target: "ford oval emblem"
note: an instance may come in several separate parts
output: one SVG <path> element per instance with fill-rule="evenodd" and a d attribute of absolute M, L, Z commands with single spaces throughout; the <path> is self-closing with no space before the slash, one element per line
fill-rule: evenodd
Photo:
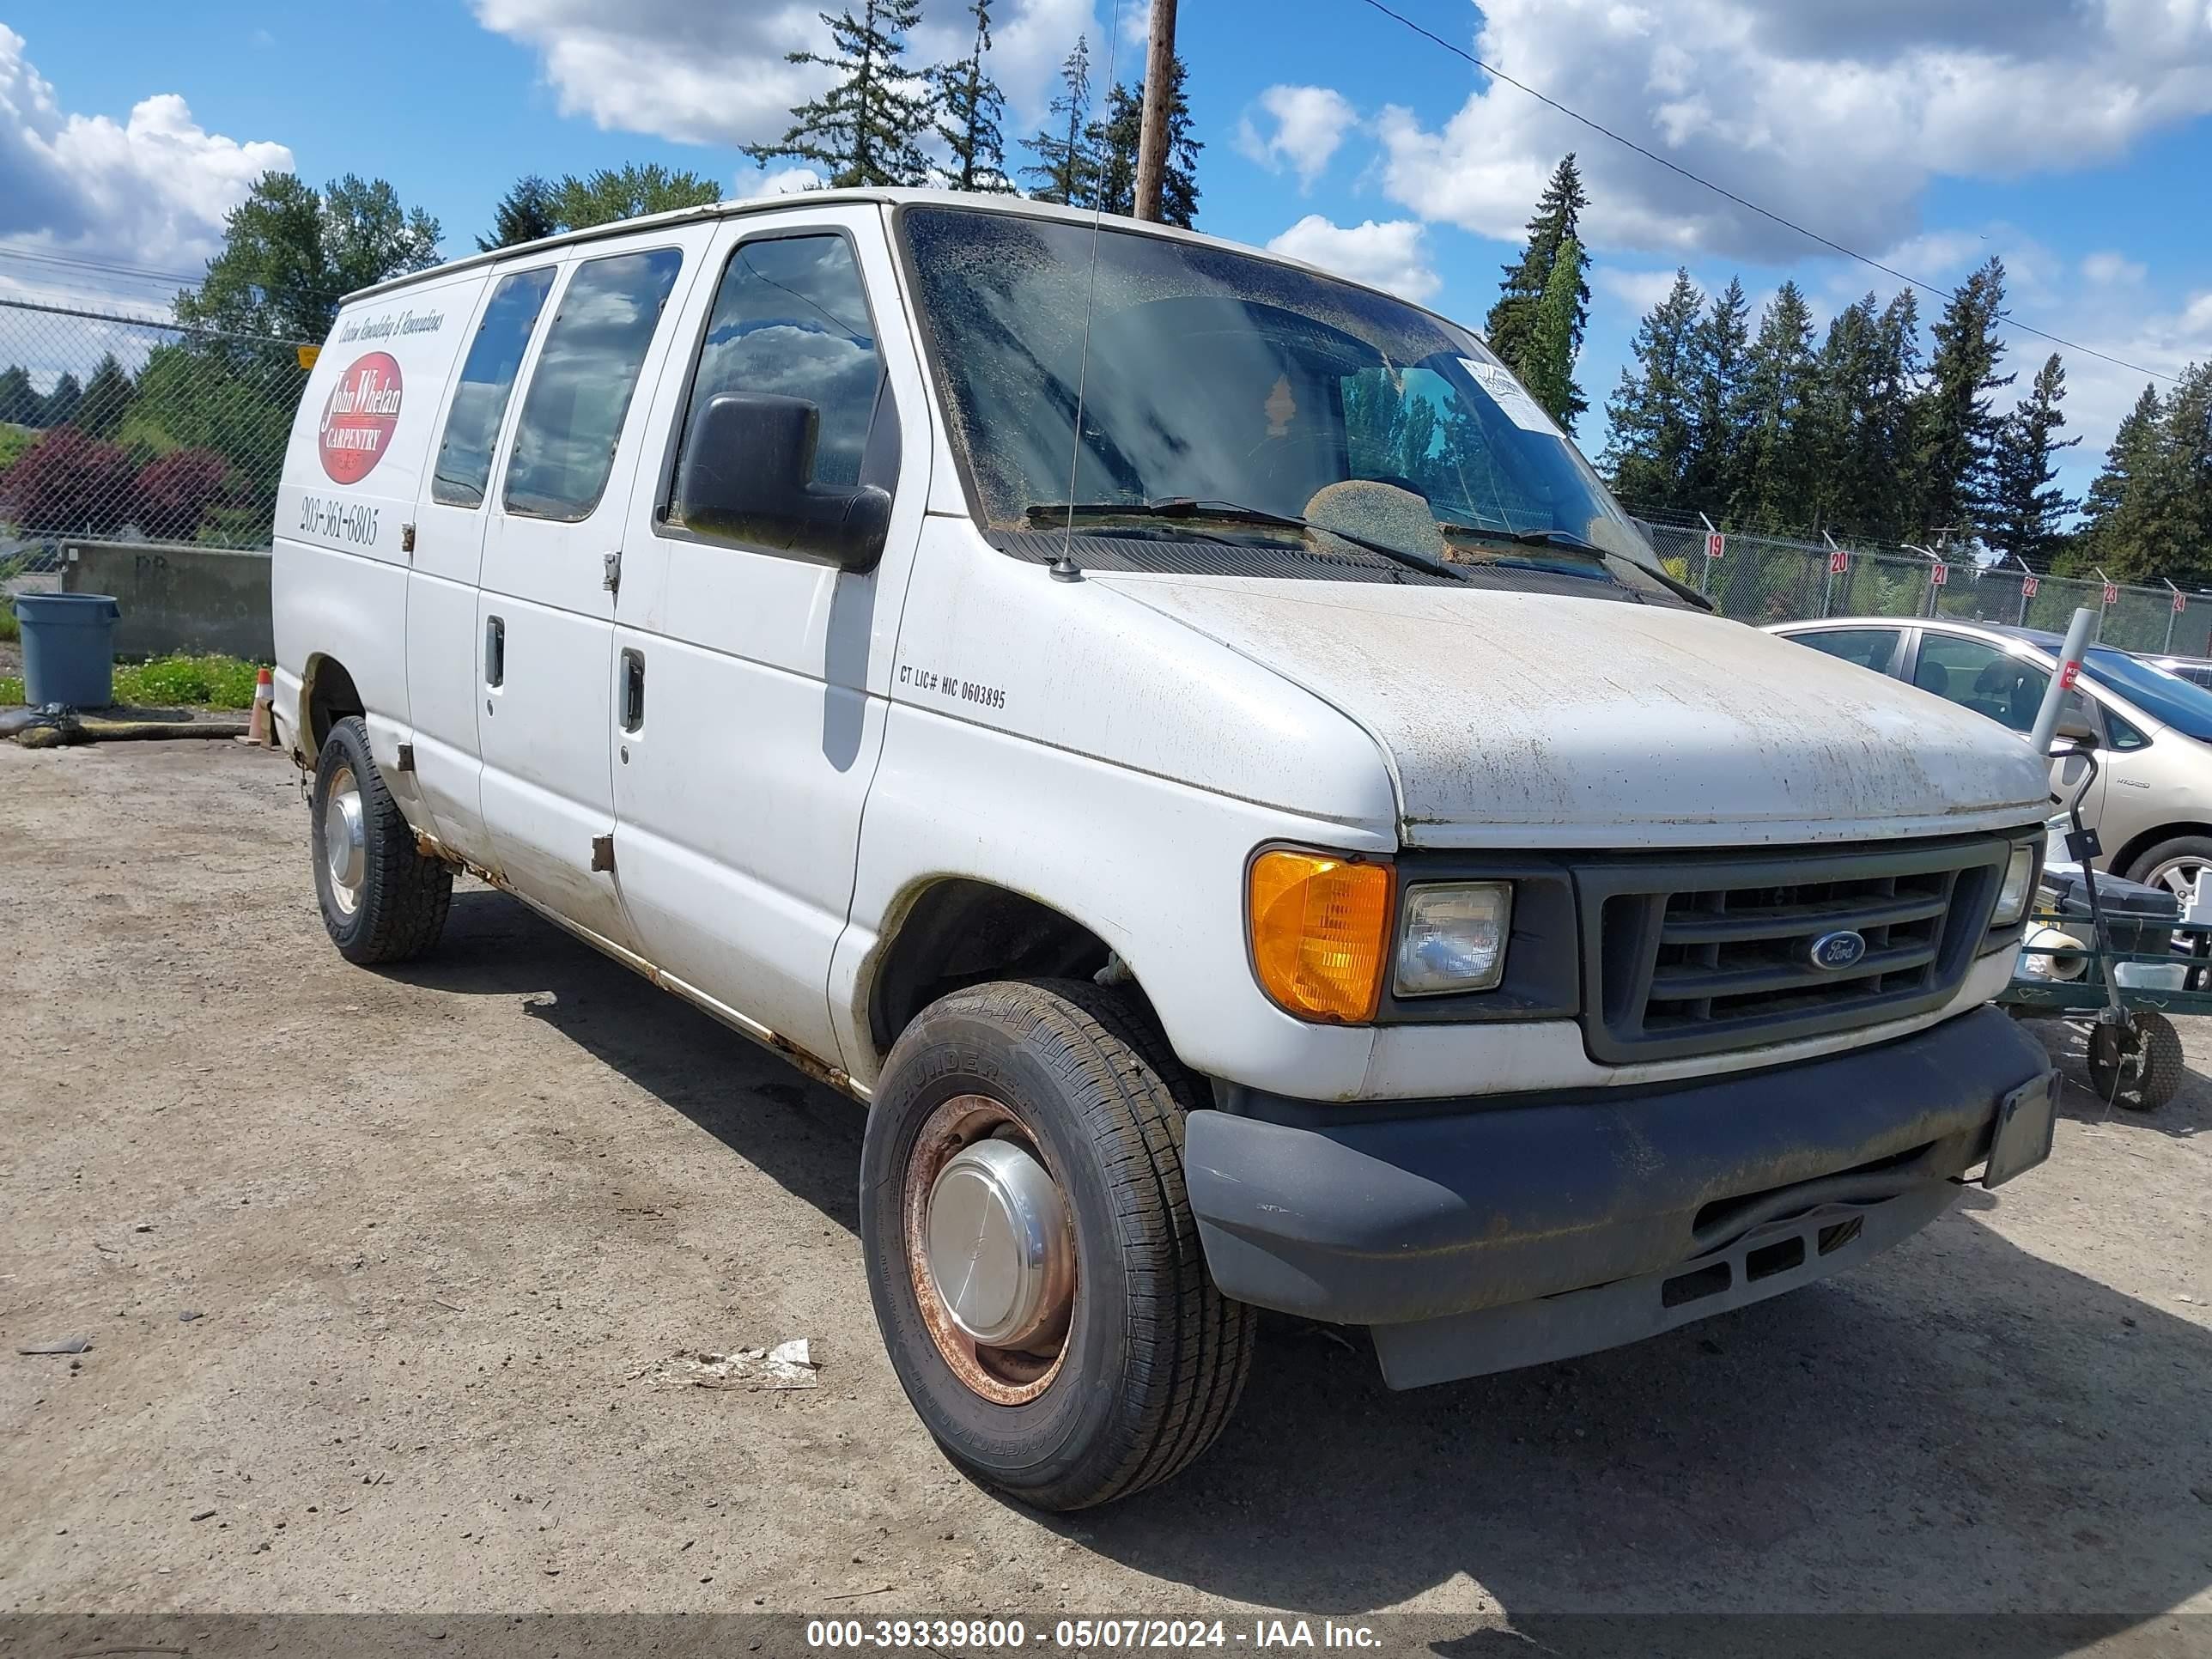
<path fill-rule="evenodd" d="M 1817 969 L 1827 971 L 1838 971 L 1856 965 L 1866 955 L 1867 945 L 1863 935 L 1854 931 L 1837 931 L 1822 935 L 1812 941 L 1808 953 L 1811 964 Z"/>

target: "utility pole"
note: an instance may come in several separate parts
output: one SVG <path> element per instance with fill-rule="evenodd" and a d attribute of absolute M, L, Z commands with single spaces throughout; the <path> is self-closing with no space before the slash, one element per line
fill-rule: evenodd
<path fill-rule="evenodd" d="M 1140 139 L 1134 184 L 1134 216 L 1140 221 L 1160 221 L 1174 64 L 1176 0 L 1151 0 L 1150 34 L 1140 122 Z"/>

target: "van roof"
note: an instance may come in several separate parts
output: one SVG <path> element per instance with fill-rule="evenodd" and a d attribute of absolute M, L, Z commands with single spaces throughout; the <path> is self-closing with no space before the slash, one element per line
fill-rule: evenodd
<path fill-rule="evenodd" d="M 356 290 L 343 297 L 343 305 L 543 250 L 616 237 L 659 227 L 828 204 L 947 204 L 1018 216 L 1058 219 L 1088 226 L 1096 221 L 1111 222 L 1115 228 L 1258 257 L 1382 294 L 1388 290 L 1272 251 L 1175 227 L 1115 215 L 1097 215 L 1091 209 L 1066 207 L 1006 193 L 977 193 L 923 188 L 840 188 L 738 199 L 623 220 L 476 253 Z M 1402 295 L 1390 295 L 1393 299 L 1442 317 Z"/>

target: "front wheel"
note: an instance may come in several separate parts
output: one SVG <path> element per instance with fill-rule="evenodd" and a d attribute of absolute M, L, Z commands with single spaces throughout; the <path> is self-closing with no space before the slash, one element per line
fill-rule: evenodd
<path fill-rule="evenodd" d="M 1182 1116 L 1196 1098 L 1147 1017 L 1133 1000 L 1083 981 L 989 983 L 951 994 L 927 1008 L 897 1040 L 870 1112 L 862 1152 L 861 1236 L 872 1302 L 895 1370 L 923 1423 L 962 1468 L 1041 1510 L 1070 1510 L 1104 1503 L 1169 1478 L 1203 1452 L 1224 1426 L 1249 1369 L 1253 1310 L 1222 1296 L 1209 1278 L 1183 1184 Z"/>
<path fill-rule="evenodd" d="M 336 721 L 319 746 L 312 800 L 312 836 L 317 891 L 323 920 L 331 939 L 348 961 L 364 965 L 400 962 L 416 957 L 435 944 L 447 918 L 452 891 L 452 866 L 421 854 L 412 830 L 386 788 L 374 761 L 362 718 L 352 715 Z"/>
<path fill-rule="evenodd" d="M 2169 1103 L 2186 1079 L 2186 1066 L 2178 1030 L 2165 1015 L 2150 1011 L 2135 1016 L 2132 1030 L 2101 1022 L 2090 1029 L 2086 1060 L 2092 1085 L 2099 1098 L 2143 1112 L 2154 1111 Z"/>
<path fill-rule="evenodd" d="M 2185 905 L 2193 895 L 2197 877 L 2212 865 L 2212 837 L 2180 836 L 2154 845 L 2139 856 L 2125 872 L 2129 879 L 2150 885 L 2164 887 Z"/>

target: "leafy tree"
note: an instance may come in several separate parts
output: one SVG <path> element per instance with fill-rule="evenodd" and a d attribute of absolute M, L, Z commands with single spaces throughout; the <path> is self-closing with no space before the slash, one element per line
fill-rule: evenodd
<path fill-rule="evenodd" d="M 1745 379 L 1745 432 L 1743 464 L 1735 496 L 1727 505 L 1731 520 L 1749 529 L 1783 529 L 1800 525 L 1817 475 L 1817 453 L 1808 415 L 1814 388 L 1816 368 L 1812 344 L 1813 325 L 1808 305 L 1794 282 L 1785 280 L 1762 314 L 1759 329 L 1750 348 Z"/>
<path fill-rule="evenodd" d="M 984 60 L 990 51 L 989 0 L 972 0 L 968 9 L 975 19 L 975 31 L 968 56 L 933 70 L 939 112 L 935 130 L 953 158 L 948 180 L 957 190 L 1006 193 L 1015 188 L 1006 173 L 1001 123 L 1004 109 L 1004 94 L 985 70 Z"/>
<path fill-rule="evenodd" d="M 1037 200 L 1072 206 L 1090 204 L 1097 185 L 1098 167 L 1088 140 L 1091 99 L 1087 38 L 1080 35 L 1060 70 L 1061 90 L 1051 103 L 1049 112 L 1056 119 L 1054 129 L 1040 131 L 1024 142 L 1038 160 L 1036 165 L 1024 169 L 1024 176 L 1036 186 L 1032 193 Z"/>
<path fill-rule="evenodd" d="M 1105 118 L 1090 127 L 1088 135 L 1097 167 L 1097 204 L 1106 212 L 1132 216 L 1135 207 L 1135 179 L 1140 146 L 1145 88 L 1141 82 L 1133 89 L 1117 84 L 1109 94 Z M 1185 87 L 1187 64 L 1179 54 L 1173 59 L 1167 123 L 1168 152 L 1162 178 L 1161 221 L 1188 228 L 1193 226 L 1200 190 L 1195 179 L 1196 156 L 1204 145 L 1192 136 L 1192 121 Z"/>
<path fill-rule="evenodd" d="M 792 52 L 787 61 L 833 69 L 844 77 L 823 96 L 792 110 L 792 125 L 777 143 L 747 147 L 745 153 L 757 163 L 787 158 L 814 163 L 828 170 L 832 186 L 911 185 L 925 182 L 928 168 L 919 143 L 933 125 L 930 78 L 903 64 L 907 33 L 920 23 L 920 0 L 860 0 L 861 14 L 856 18 L 850 5 L 838 15 L 818 14 L 832 34 L 833 53 Z"/>
<path fill-rule="evenodd" d="M 42 423 L 44 400 L 36 391 L 27 371 L 19 365 L 11 365 L 0 374 L 0 422 L 36 427 Z"/>
<path fill-rule="evenodd" d="M 1996 329 L 2002 312 L 2005 271 L 2001 259 L 1993 256 L 1955 291 L 1933 329 L 1936 349 L 1930 362 L 1929 383 L 1916 403 L 1914 463 L 1917 529 L 1933 534 L 1948 526 L 1964 533 L 1978 533 L 1991 519 L 1990 473 L 1998 425 L 1991 411 L 1991 393 L 2011 383 L 2014 376 L 1996 374 L 2004 349 Z"/>
<path fill-rule="evenodd" d="M 1531 396 L 1561 425 L 1571 422 L 1578 398 L 1572 377 L 1575 353 L 1576 284 L 1581 264 L 1581 247 L 1576 238 L 1563 242 L 1559 257 L 1554 263 L 1549 283 L 1539 304 L 1530 334 L 1522 377 Z"/>
<path fill-rule="evenodd" d="M 1749 333 L 1747 301 L 1740 281 L 1733 278 L 1727 288 L 1713 298 L 1692 332 L 1692 441 L 1686 467 L 1685 489 L 1689 497 L 1723 510 L 1734 492 L 1741 467 L 1744 438 L 1748 422 L 1747 390 Z"/>
<path fill-rule="evenodd" d="M 24 532 L 63 535 L 112 533 L 124 524 L 130 513 L 133 463 L 121 447 L 89 437 L 72 425 L 54 428 L 0 475 L 0 514 Z"/>
<path fill-rule="evenodd" d="M 130 407 L 133 394 L 132 382 L 112 352 L 102 356 L 86 386 L 76 411 L 76 423 L 90 435 L 100 438 L 113 438 Z"/>
<path fill-rule="evenodd" d="M 197 535 L 210 511 L 220 502 L 229 465 L 223 456 L 206 448 L 179 448 L 148 462 L 132 483 L 130 515 L 143 533 L 159 539 L 189 540 Z"/>
<path fill-rule="evenodd" d="M 2060 441 L 2054 435 L 2067 424 L 2059 405 L 2065 397 L 2064 372 L 2060 356 L 2054 351 L 2036 375 L 2029 392 L 2002 422 L 1995 450 L 1990 537 L 1996 546 L 2041 569 L 2069 538 L 2062 525 L 2080 503 L 2056 486 L 2055 452 L 2080 443 L 2080 436 Z"/>
<path fill-rule="evenodd" d="M 1558 163 L 1528 225 L 1528 241 L 1520 260 L 1504 267 L 1502 292 L 1486 320 L 1486 343 L 1509 366 L 1525 379 L 1525 362 L 1538 310 L 1563 247 L 1571 240 L 1577 248 L 1572 347 L 1578 356 L 1586 327 L 1589 295 L 1587 281 L 1589 259 L 1579 236 L 1579 215 L 1589 204 L 1571 151 Z M 1587 409 L 1587 399 L 1572 386 L 1563 425 L 1571 429 L 1575 418 Z"/>
<path fill-rule="evenodd" d="M 1686 483 L 1695 441 L 1694 391 L 1698 367 L 1697 333 L 1702 296 L 1681 268 L 1668 296 L 1644 316 L 1631 346 L 1637 367 L 1623 368 L 1619 384 L 1606 408 L 1612 434 L 1604 458 L 1617 491 L 1632 506 L 1648 508 L 1686 506 Z"/>
<path fill-rule="evenodd" d="M 318 343 L 327 336 L 340 301 L 345 293 L 435 264 L 440 226 L 420 209 L 404 210 L 389 183 L 347 174 L 318 191 L 291 173 L 270 172 L 256 182 L 246 198 L 225 220 L 225 240 L 198 288 L 179 292 L 173 309 L 186 325 Z"/>
<path fill-rule="evenodd" d="M 83 386 L 74 374 L 64 371 L 42 402 L 40 425 L 49 428 L 71 423 L 76 419 L 83 397 Z"/>
<path fill-rule="evenodd" d="M 617 169 L 600 169 L 581 178 L 566 174 L 552 190 L 552 216 L 557 230 L 573 230 L 678 209 L 714 204 L 721 199 L 720 187 L 713 180 L 687 169 L 670 169 L 657 163 L 629 164 Z"/>
<path fill-rule="evenodd" d="M 495 205 L 494 226 L 490 235 L 476 239 L 479 251 L 490 251 L 526 243 L 555 234 L 560 227 L 557 216 L 557 191 L 544 177 L 533 173 L 523 176 Z"/>

